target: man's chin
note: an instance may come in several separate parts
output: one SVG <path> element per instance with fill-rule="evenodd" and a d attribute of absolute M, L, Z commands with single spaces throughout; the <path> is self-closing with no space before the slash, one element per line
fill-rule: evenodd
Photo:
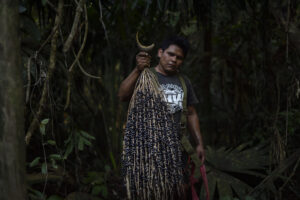
<path fill-rule="evenodd" d="M 177 68 L 168 68 L 170 69 L 166 70 L 167 73 L 171 75 L 172 74 L 176 74 L 178 72 Z"/>

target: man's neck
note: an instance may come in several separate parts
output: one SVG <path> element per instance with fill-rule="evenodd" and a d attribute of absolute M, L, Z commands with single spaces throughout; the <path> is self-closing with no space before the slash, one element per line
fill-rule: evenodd
<path fill-rule="evenodd" d="M 168 73 L 164 71 L 162 67 L 158 64 L 155 68 L 156 72 L 157 72 L 165 76 L 172 76 L 178 74 L 176 72 L 174 73 Z"/>

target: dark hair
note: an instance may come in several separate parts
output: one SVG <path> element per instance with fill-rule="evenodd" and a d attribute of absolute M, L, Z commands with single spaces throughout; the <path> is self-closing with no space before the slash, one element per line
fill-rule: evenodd
<path fill-rule="evenodd" d="M 163 51 L 167 49 L 170 45 L 176 45 L 180 47 L 182 49 L 184 56 L 186 56 L 188 52 L 190 45 L 187 39 L 183 37 L 179 36 L 170 36 L 166 38 L 162 41 L 162 42 L 160 46 L 160 47 Z"/>

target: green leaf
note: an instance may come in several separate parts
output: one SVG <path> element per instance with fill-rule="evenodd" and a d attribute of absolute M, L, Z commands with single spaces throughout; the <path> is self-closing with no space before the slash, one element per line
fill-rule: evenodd
<path fill-rule="evenodd" d="M 22 13 L 26 11 L 27 10 L 24 6 L 20 5 L 19 6 L 19 13 Z"/>
<path fill-rule="evenodd" d="M 105 177 L 105 173 L 103 172 L 101 172 L 91 171 L 87 173 L 87 177 L 83 178 L 83 182 L 86 184 L 95 184 L 99 185 L 104 183 L 105 182 L 104 175 Z"/>
<path fill-rule="evenodd" d="M 186 36 L 190 35 L 196 32 L 197 30 L 197 21 L 190 21 L 192 22 L 188 25 L 184 26 L 181 27 L 181 32 Z"/>
<path fill-rule="evenodd" d="M 245 199 L 246 200 L 254 200 L 256 199 L 250 196 L 246 196 Z"/>
<path fill-rule="evenodd" d="M 40 131 L 42 135 L 45 135 L 45 125 L 41 124 L 40 127 Z"/>
<path fill-rule="evenodd" d="M 47 167 L 47 163 L 44 162 L 42 165 L 41 170 L 42 174 L 47 174 L 47 170 L 48 172 Z"/>
<path fill-rule="evenodd" d="M 106 186 L 103 186 L 102 192 L 101 192 L 103 197 L 106 198 L 108 197 L 108 191 Z"/>
<path fill-rule="evenodd" d="M 63 142 L 66 144 L 70 143 L 72 139 L 73 135 L 74 134 L 70 134 L 69 137 Z"/>
<path fill-rule="evenodd" d="M 78 148 L 81 152 L 84 148 L 84 138 L 83 137 L 79 137 Z"/>
<path fill-rule="evenodd" d="M 45 128 L 49 121 L 49 119 L 45 119 L 41 121 L 40 127 L 40 131 L 42 134 L 43 135 L 47 134 L 45 132 Z"/>
<path fill-rule="evenodd" d="M 92 145 L 92 143 L 83 137 L 79 137 L 82 138 L 83 141 L 85 145 L 90 146 Z"/>
<path fill-rule="evenodd" d="M 112 152 L 110 152 L 109 156 L 110 154 L 110 158 L 113 166 L 113 169 L 116 169 L 117 167 L 116 162 L 114 156 Z"/>
<path fill-rule="evenodd" d="M 49 121 L 48 117 L 47 119 L 43 119 L 41 122 L 41 124 L 45 125 L 48 124 Z"/>
<path fill-rule="evenodd" d="M 32 198 L 30 199 L 45 199 L 45 197 L 43 193 L 30 187 L 28 188 L 29 192 L 29 196 Z"/>
<path fill-rule="evenodd" d="M 260 145 L 253 147 L 249 148 L 249 144 L 242 144 L 235 148 L 226 148 L 224 147 L 216 149 L 208 146 L 206 151 L 207 165 L 207 176 L 209 181 L 209 187 L 210 193 L 212 197 L 217 195 L 218 192 L 220 199 L 228 197 L 233 198 L 233 192 L 242 200 L 253 188 L 243 181 L 245 180 L 235 175 L 235 173 L 264 178 L 266 175 L 261 172 L 256 171 L 261 170 L 266 166 L 268 159 L 268 153 L 264 145 Z M 203 189 L 201 189 L 201 197 L 203 197 L 204 193 Z"/>
<path fill-rule="evenodd" d="M 232 190 L 230 186 L 230 183 L 227 182 L 223 179 L 219 179 L 217 182 L 217 186 L 219 193 L 219 194 L 222 200 L 223 198 L 225 199 L 231 197 L 232 197 Z"/>
<path fill-rule="evenodd" d="M 54 169 L 57 169 L 58 167 L 56 163 L 55 159 L 51 158 L 51 164 Z"/>
<path fill-rule="evenodd" d="M 29 167 L 33 167 L 37 165 L 39 163 L 40 157 L 36 157 L 29 165 Z"/>
<path fill-rule="evenodd" d="M 257 170 L 262 169 L 268 164 L 268 154 L 264 148 L 254 149 L 256 148 L 247 148 L 243 145 L 241 145 L 236 148 L 227 149 L 224 147 L 217 149 L 213 149 L 210 147 L 207 148 L 206 155 L 208 161 L 216 168 L 223 171 L 228 171 L 249 174 L 248 171 L 255 169 Z M 252 172 L 255 173 L 255 171 Z"/>
<path fill-rule="evenodd" d="M 56 195 L 52 195 L 48 198 L 46 199 L 48 200 L 63 200 L 64 198 Z"/>
<path fill-rule="evenodd" d="M 53 140 L 48 140 L 47 143 L 54 146 L 56 145 L 56 142 Z"/>
<path fill-rule="evenodd" d="M 98 185 L 94 186 L 91 193 L 94 195 L 98 195 L 100 194 L 105 198 L 107 198 L 108 194 L 108 191 L 106 186 L 104 185 Z"/>
<path fill-rule="evenodd" d="M 209 191 L 211 198 L 212 199 L 213 199 L 215 192 L 217 182 L 216 177 L 217 179 L 217 175 L 213 172 L 207 174 L 207 179 L 209 180 L 208 183 Z M 204 184 L 202 184 L 201 191 L 200 196 L 201 194 L 201 199 L 205 199 L 206 195 L 205 188 Z"/>
<path fill-rule="evenodd" d="M 86 132 L 81 130 L 80 132 L 82 136 L 83 136 L 89 139 L 95 140 L 95 137 L 91 135 Z"/>
<path fill-rule="evenodd" d="M 38 43 L 41 39 L 41 35 L 39 27 L 38 27 L 33 19 L 29 17 L 23 15 L 20 19 L 20 25 L 21 31 L 27 35 L 29 35 L 28 36 L 34 44 L 38 44 Z"/>
<path fill-rule="evenodd" d="M 67 158 L 72 151 L 73 151 L 74 145 L 72 141 L 68 144 L 68 145 L 64 155 L 64 159 L 68 159 Z"/>
<path fill-rule="evenodd" d="M 110 172 L 111 171 L 111 167 L 109 165 L 105 165 L 104 169 L 105 167 L 105 172 Z"/>
<path fill-rule="evenodd" d="M 56 160 L 61 160 L 62 159 L 60 154 L 50 154 L 49 157 Z"/>
<path fill-rule="evenodd" d="M 43 6 L 45 6 L 47 2 L 47 0 L 41 0 Z"/>
<path fill-rule="evenodd" d="M 225 197 L 220 197 L 220 200 L 232 200 L 234 199 L 229 196 L 223 196 Z"/>
<path fill-rule="evenodd" d="M 101 193 L 102 189 L 102 187 L 98 185 L 94 186 L 92 189 L 92 193 L 91 191 L 92 195 L 99 195 Z"/>

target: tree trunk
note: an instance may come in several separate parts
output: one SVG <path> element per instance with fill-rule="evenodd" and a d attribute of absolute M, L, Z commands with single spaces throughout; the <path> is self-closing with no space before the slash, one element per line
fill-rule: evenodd
<path fill-rule="evenodd" d="M 20 46 L 18 30 L 19 30 L 19 25 L 18 0 L 0 0 L 0 25 L 1 29 L 0 34 L 0 200 L 22 200 L 26 199 L 25 176 L 25 153 L 24 130 L 23 92 L 22 75 L 22 68 L 20 62 Z"/>
<path fill-rule="evenodd" d="M 215 133 L 215 124 L 212 118 L 212 108 L 211 93 L 210 91 L 212 75 L 211 72 L 212 48 L 212 38 L 213 34 L 212 19 L 211 9 L 212 9 L 210 0 L 194 0 L 195 7 L 195 11 L 198 17 L 198 23 L 202 26 L 203 36 L 203 40 L 204 46 L 203 44 L 204 55 L 200 55 L 203 59 L 203 65 L 201 69 L 202 78 L 200 81 L 202 98 L 201 111 L 201 115 L 205 116 L 204 120 L 203 118 L 202 130 L 204 134 L 204 139 L 205 143 L 213 143 L 215 139 L 216 134 Z"/>

